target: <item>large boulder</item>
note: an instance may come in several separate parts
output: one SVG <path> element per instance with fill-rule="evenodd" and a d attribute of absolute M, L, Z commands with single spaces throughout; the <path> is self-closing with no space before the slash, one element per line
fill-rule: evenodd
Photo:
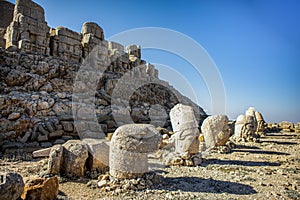
<path fill-rule="evenodd" d="M 204 136 L 205 143 L 207 148 L 209 149 L 213 148 L 217 146 L 222 146 L 226 144 L 226 143 L 229 139 L 230 135 L 228 127 L 228 117 L 225 115 L 214 115 L 205 119 L 201 127 L 201 130 Z"/>
<path fill-rule="evenodd" d="M 0 199 L 3 200 L 13 200 L 17 199 L 22 195 L 24 188 L 24 184 L 22 176 L 20 174 L 12 172 L 7 172 L 9 173 L 0 173 Z"/>

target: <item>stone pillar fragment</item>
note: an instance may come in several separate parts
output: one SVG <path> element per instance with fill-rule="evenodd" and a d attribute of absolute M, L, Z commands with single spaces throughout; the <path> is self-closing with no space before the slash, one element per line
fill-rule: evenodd
<path fill-rule="evenodd" d="M 161 136 L 160 134 L 153 125 L 145 124 L 128 124 L 120 127 L 116 130 L 112 137 L 110 151 L 110 175 L 116 178 L 135 178 L 140 177 L 146 172 L 148 172 L 148 159 L 147 154 L 148 154 L 157 150 L 161 140 Z"/>

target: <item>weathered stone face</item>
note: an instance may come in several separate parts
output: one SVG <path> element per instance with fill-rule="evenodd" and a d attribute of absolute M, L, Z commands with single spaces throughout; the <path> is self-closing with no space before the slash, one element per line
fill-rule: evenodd
<path fill-rule="evenodd" d="M 170 117 L 173 130 L 175 134 L 175 148 L 177 153 L 182 154 L 195 154 L 199 152 L 199 142 L 198 138 L 200 133 L 199 134 L 198 124 L 194 114 L 193 108 L 182 104 L 178 104 L 172 108 L 170 112 Z"/>
<path fill-rule="evenodd" d="M 279 123 L 279 129 L 280 127 L 283 131 L 287 132 L 291 132 L 294 127 L 294 124 L 290 122 L 286 121 L 282 121 L 284 122 Z"/>
<path fill-rule="evenodd" d="M 111 141 L 110 154 L 110 173 L 113 177 L 120 178 L 133 178 L 142 176 L 146 172 L 148 172 L 148 159 L 147 154 L 157 150 L 161 140 L 161 136 L 154 126 L 146 124 L 129 124 L 121 126 L 117 129 L 112 137 Z"/>
<path fill-rule="evenodd" d="M 235 132 L 234 136 L 236 140 L 245 140 L 247 141 L 252 139 L 254 135 L 256 130 L 255 125 L 256 121 L 255 121 L 253 116 L 247 115 L 239 115 L 237 119 L 235 125 Z"/>
<path fill-rule="evenodd" d="M 258 126 L 255 114 L 255 108 L 254 107 L 250 107 L 246 110 L 245 115 L 248 116 L 252 116 L 254 121 L 253 123 L 255 131 L 257 130 L 257 126 Z"/>
<path fill-rule="evenodd" d="M 216 146 L 220 146 L 225 145 L 225 143 L 229 140 L 230 134 L 228 128 L 228 117 L 225 115 L 216 115 L 208 117 L 204 120 L 202 126 L 201 125 L 201 130 L 204 135 L 205 144 L 208 149 L 212 148 Z"/>
<path fill-rule="evenodd" d="M 261 113 L 257 111 L 255 112 L 255 116 L 257 123 L 257 127 L 256 132 L 260 133 L 265 131 L 265 130 L 267 126 L 267 124 L 264 119 Z"/>

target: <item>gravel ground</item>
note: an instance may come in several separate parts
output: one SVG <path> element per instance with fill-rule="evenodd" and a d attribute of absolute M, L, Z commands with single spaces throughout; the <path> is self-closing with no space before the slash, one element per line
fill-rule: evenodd
<path fill-rule="evenodd" d="M 162 177 L 162 183 L 155 185 L 151 188 L 139 191 L 130 191 L 123 193 L 115 194 L 101 193 L 99 188 L 93 189 L 87 186 L 88 178 L 83 178 L 76 180 L 67 180 L 60 178 L 59 194 L 58 199 L 155 199 L 159 200 L 166 199 L 300 199 L 300 133 L 270 133 L 266 137 L 262 138 L 260 143 L 250 143 L 238 144 L 230 153 L 226 154 L 212 153 L 206 156 L 201 166 L 193 167 L 176 167 L 163 168 L 155 172 Z M 0 171 L 17 171 L 25 177 L 37 175 L 46 168 L 47 159 L 40 160 L 20 161 L 16 161 L 16 158 L 5 158 L 0 160 Z"/>

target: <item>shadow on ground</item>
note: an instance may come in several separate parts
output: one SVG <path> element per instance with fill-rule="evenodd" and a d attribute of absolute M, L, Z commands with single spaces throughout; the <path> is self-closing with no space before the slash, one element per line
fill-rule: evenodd
<path fill-rule="evenodd" d="M 259 147 L 253 146 L 241 145 L 237 145 L 233 148 L 240 149 L 261 149 Z"/>
<path fill-rule="evenodd" d="M 229 160 L 211 159 L 205 159 L 203 163 L 200 164 L 205 167 L 212 164 L 227 165 L 234 165 L 251 166 L 280 166 L 280 163 L 273 162 L 261 161 L 249 161 L 233 160 Z"/>
<path fill-rule="evenodd" d="M 164 184 L 163 188 L 158 188 L 164 190 L 171 191 L 175 191 L 180 190 L 186 192 L 195 192 L 216 193 L 225 193 L 242 195 L 246 195 L 258 193 L 250 186 L 245 184 L 226 181 L 217 180 L 211 179 L 205 179 L 197 177 L 169 177 L 164 179 Z"/>
<path fill-rule="evenodd" d="M 279 145 L 296 145 L 299 143 L 295 142 L 286 142 L 276 141 L 268 140 L 264 140 L 260 142 L 265 143 L 273 143 Z"/>
<path fill-rule="evenodd" d="M 297 138 L 296 139 L 300 138 L 300 134 L 279 134 L 273 133 L 269 133 L 265 136 L 268 137 L 276 137 L 274 138 L 279 137 L 282 139 L 293 139 Z"/>
<path fill-rule="evenodd" d="M 274 151 L 258 150 L 251 150 L 237 149 L 233 149 L 232 152 L 245 152 L 253 154 L 261 154 L 276 155 L 290 155 L 289 153 L 281 152 Z"/>

